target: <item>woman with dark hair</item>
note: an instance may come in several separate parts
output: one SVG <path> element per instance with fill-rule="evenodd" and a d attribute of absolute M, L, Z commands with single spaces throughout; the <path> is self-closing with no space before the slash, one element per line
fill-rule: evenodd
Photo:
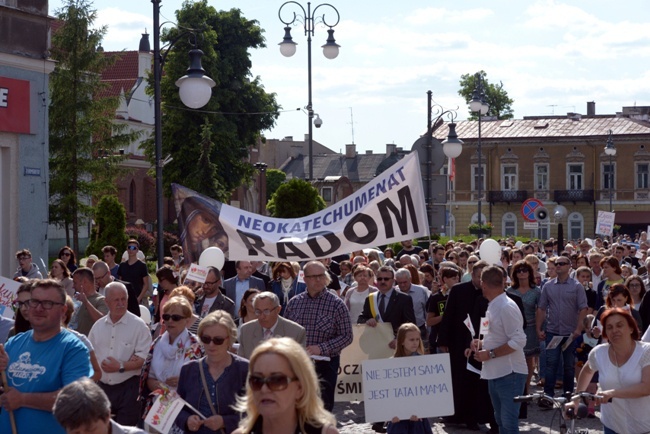
<path fill-rule="evenodd" d="M 223 228 L 218 219 L 220 212 L 220 205 L 211 203 L 207 200 L 197 196 L 193 196 L 185 199 L 182 203 L 178 220 L 179 230 L 181 233 L 180 240 L 183 246 L 184 258 L 186 264 L 197 263 L 202 252 L 207 248 L 211 246 L 219 247 L 227 257 L 228 247 L 228 238 Z"/>
<path fill-rule="evenodd" d="M 64 262 L 60 259 L 55 259 L 52 263 L 50 270 L 49 277 L 56 280 L 60 282 L 69 296 L 74 297 L 73 279 L 70 277 L 71 273 L 67 268 Z"/>
<path fill-rule="evenodd" d="M 384 258 L 386 259 L 393 258 L 393 259 L 395 258 L 395 254 L 394 250 L 390 247 L 387 247 L 384 251 Z"/>
<path fill-rule="evenodd" d="M 634 304 L 630 293 L 626 286 L 622 284 L 615 284 L 610 288 L 605 301 L 605 305 L 600 308 L 596 314 L 596 320 L 600 321 L 605 310 L 613 308 L 619 308 L 628 310 L 636 322 L 639 329 L 643 329 L 641 316 L 638 311 L 634 308 Z"/>
<path fill-rule="evenodd" d="M 290 299 L 306 290 L 306 284 L 298 281 L 296 273 L 289 262 L 279 262 L 274 267 L 272 273 L 271 291 L 277 295 L 280 301 L 282 308 L 280 314 L 283 316 L 287 304 Z"/>
<path fill-rule="evenodd" d="M 65 246 L 61 248 L 58 254 L 58 259 L 62 260 L 65 265 L 71 274 L 78 268 L 76 264 L 76 257 L 74 252 L 69 246 Z"/>
<path fill-rule="evenodd" d="M 604 426 L 604 434 L 622 433 L 637 434 L 650 432 L 650 362 L 650 344 L 639 342 L 639 329 L 629 311 L 619 308 L 610 308 L 602 314 L 603 335 L 609 341 L 595 347 L 589 354 L 588 362 L 582 368 L 575 393 L 585 392 L 594 373 L 599 372 L 600 398 L 595 403 L 600 404 L 601 420 Z M 579 402 L 575 401 L 573 405 L 575 410 Z"/>
<path fill-rule="evenodd" d="M 639 306 L 646 292 L 646 289 L 643 280 L 640 276 L 636 275 L 632 275 L 626 279 L 625 284 L 629 291 L 633 302 L 634 306 Z"/>
<path fill-rule="evenodd" d="M 253 301 L 256 295 L 262 292 L 256 288 L 250 288 L 244 292 L 238 312 L 239 320 L 239 327 L 245 323 L 253 320 L 258 319 L 257 318 L 254 312 Z"/>
<path fill-rule="evenodd" d="M 527 261 L 521 260 L 514 264 L 511 271 L 511 286 L 507 288 L 507 292 L 521 297 L 524 308 L 526 327 L 524 331 L 526 335 L 526 344 L 524 348 L 528 370 L 528 376 L 524 393 L 526 394 L 534 372 L 535 358 L 540 352 L 540 346 L 536 330 L 536 324 L 535 320 L 538 304 L 541 294 L 541 289 L 537 286 L 533 267 Z"/>
<path fill-rule="evenodd" d="M 607 256 L 600 260 L 600 266 L 602 269 L 602 278 L 597 289 L 595 310 L 603 306 L 605 300 L 610 287 L 615 284 L 623 284 L 624 280 L 621 275 L 622 271 L 618 259 L 613 256 Z"/>
<path fill-rule="evenodd" d="M 14 325 L 9 332 L 8 337 L 9 338 L 16 335 L 16 334 L 31 330 L 31 325 L 29 321 L 29 313 L 28 302 L 31 298 L 31 292 L 32 282 L 28 281 L 21 284 L 17 291 L 16 299 L 12 302 L 16 312 Z"/>

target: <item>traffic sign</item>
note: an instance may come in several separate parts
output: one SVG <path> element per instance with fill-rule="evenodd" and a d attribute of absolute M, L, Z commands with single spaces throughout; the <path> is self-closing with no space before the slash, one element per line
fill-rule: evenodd
<path fill-rule="evenodd" d="M 525 221 L 523 225 L 525 231 L 526 230 L 535 230 L 539 228 L 539 223 L 537 222 L 529 222 Z"/>
<path fill-rule="evenodd" d="M 543 207 L 543 203 L 539 199 L 533 198 L 528 199 L 522 204 L 521 213 L 525 221 L 532 222 L 536 222 L 535 214 L 535 210 L 540 207 Z"/>

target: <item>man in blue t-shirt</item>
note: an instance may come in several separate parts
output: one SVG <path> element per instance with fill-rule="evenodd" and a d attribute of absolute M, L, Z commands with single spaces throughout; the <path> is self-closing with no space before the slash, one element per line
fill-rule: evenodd
<path fill-rule="evenodd" d="M 31 292 L 31 298 L 28 302 L 32 330 L 16 335 L 8 341 L 4 349 L 0 344 L 0 371 L 6 370 L 8 383 L 8 387 L 0 397 L 0 404 L 4 410 L 0 413 L 0 432 L 5 433 L 11 432 L 9 412 L 13 411 L 18 431 L 27 433 L 40 432 L 45 429 L 51 434 L 65 433 L 52 414 L 52 407 L 60 388 L 82 377 L 90 377 L 92 373 L 87 347 L 75 336 L 61 327 L 61 320 L 66 311 L 65 301 L 66 293 L 59 282 L 50 279 L 36 280 Z"/>

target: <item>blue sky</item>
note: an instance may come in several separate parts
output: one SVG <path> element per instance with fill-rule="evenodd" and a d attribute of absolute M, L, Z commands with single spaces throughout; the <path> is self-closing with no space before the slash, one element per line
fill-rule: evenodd
<path fill-rule="evenodd" d="M 336 151 L 345 151 L 345 144 L 352 143 L 352 127 L 358 151 L 384 152 L 387 142 L 409 149 L 426 127 L 426 92 L 431 89 L 435 101 L 447 108 L 459 107 L 458 119 L 466 119 L 467 110 L 458 93 L 460 75 L 484 69 L 492 82 L 502 81 L 513 102 L 515 116 L 562 114 L 572 111 L 585 114 L 587 101 L 595 101 L 597 114 L 615 113 L 624 106 L 650 105 L 650 1 L 630 0 L 621 3 L 602 0 L 505 0 L 444 2 L 369 0 L 329 0 L 340 12 L 341 21 L 335 28 L 335 37 L 342 49 L 335 60 L 325 59 L 320 48 L 327 36 L 326 27 L 318 26 L 312 43 L 313 89 L 314 110 L 323 120 L 322 128 L 314 130 L 314 139 Z M 252 51 L 253 74 L 259 76 L 267 91 L 276 93 L 278 101 L 287 112 L 281 114 L 273 130 L 263 132 L 267 138 L 300 137 L 307 133 L 307 116 L 297 108 L 307 105 L 307 42 L 300 26 L 292 31 L 298 50 L 292 58 L 284 58 L 277 47 L 285 32 L 277 14 L 283 1 L 267 0 L 229 0 L 209 3 L 217 9 L 240 8 L 246 18 L 258 20 L 265 33 L 267 48 Z M 141 33 L 152 29 L 152 4 L 146 0 L 96 0 L 94 4 L 99 16 L 98 23 L 108 25 L 108 31 L 103 44 L 106 50 L 136 50 Z M 174 20 L 174 13 L 182 4 L 181 0 L 162 1 L 162 21 Z M 51 15 L 62 5 L 62 1 L 50 1 Z"/>

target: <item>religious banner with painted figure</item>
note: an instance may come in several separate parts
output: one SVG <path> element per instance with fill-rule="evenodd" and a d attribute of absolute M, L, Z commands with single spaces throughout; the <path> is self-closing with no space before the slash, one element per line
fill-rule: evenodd
<path fill-rule="evenodd" d="M 428 220 L 417 153 L 410 153 L 352 195 L 315 214 L 295 219 L 281 219 L 268 217 L 238 209 L 201 195 L 177 184 L 172 184 L 172 188 L 185 260 L 191 263 L 197 263 L 202 251 L 211 246 L 219 247 L 229 260 L 299 261 L 332 257 L 376 245 L 383 245 L 428 235 Z"/>

